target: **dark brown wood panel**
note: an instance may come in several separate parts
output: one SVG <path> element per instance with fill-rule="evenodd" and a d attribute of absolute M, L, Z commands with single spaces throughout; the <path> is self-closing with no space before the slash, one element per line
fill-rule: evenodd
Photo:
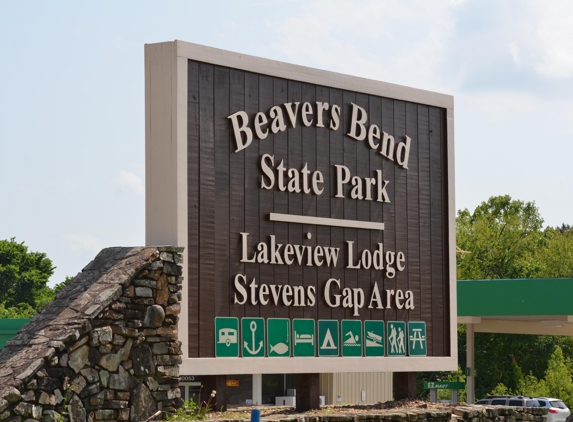
<path fill-rule="evenodd" d="M 259 110 L 266 113 L 274 106 L 273 87 L 273 78 L 262 75 L 259 78 Z M 265 216 L 273 211 L 274 197 L 274 191 L 269 189 L 259 189 L 259 197 L 260 215 Z M 264 141 L 258 143 L 259 155 L 259 159 L 265 154 L 274 155 L 274 134 L 269 129 L 267 137 Z M 269 265 L 260 265 L 259 283 L 271 284 L 274 283 L 275 271 L 275 266 Z M 274 225 L 269 219 L 264 217 L 259 219 L 261 241 L 268 239 L 269 234 L 274 233 Z M 275 317 L 275 308 L 271 302 L 265 306 L 259 306 L 260 317 L 271 318 Z M 256 180 L 259 187 L 262 180 L 260 174 Z"/>
<path fill-rule="evenodd" d="M 288 134 L 288 154 L 285 158 L 286 168 L 300 170 L 303 161 L 302 146 L 302 119 L 298 118 L 295 127 L 285 130 Z M 299 193 L 288 193 L 288 214 L 293 215 L 303 215 L 303 194 Z M 288 283 L 292 288 L 303 285 L 303 267 L 297 264 L 288 266 Z M 289 243 L 293 245 L 302 245 L 303 225 L 299 224 L 289 224 L 288 230 L 289 234 L 283 243 Z M 288 102 L 292 103 L 299 102 L 301 103 L 299 107 L 302 108 L 302 83 L 295 81 L 288 81 Z M 293 304 L 289 307 L 289 318 L 304 318 L 304 308 Z M 294 296 L 290 299 L 294 301 Z"/>
<path fill-rule="evenodd" d="M 302 164 L 307 166 L 307 170 L 312 173 L 316 170 L 317 160 L 316 136 L 317 128 L 313 125 L 317 122 L 318 116 L 313 114 L 312 119 L 313 123 L 302 131 Z M 309 266 L 305 264 L 302 268 L 302 284 L 305 288 L 305 293 L 311 285 L 316 289 L 318 269 L 316 266 Z M 317 216 L 317 195 L 311 194 L 302 194 L 302 215 L 313 216 Z M 313 225 L 302 225 L 302 234 L 301 245 L 315 247 L 317 244 L 317 226 Z M 308 83 L 303 83 L 301 87 L 301 103 L 309 103 L 313 108 L 316 103 L 316 86 Z M 317 307 L 304 306 L 302 309 L 304 318 L 318 319 Z M 307 237 L 310 233 L 310 239 Z M 310 120 L 309 116 L 306 120 Z"/>
<path fill-rule="evenodd" d="M 354 141 L 356 145 L 356 175 L 363 179 L 375 177 L 370 170 L 370 160 L 371 150 L 364 141 Z M 363 288 L 364 296 L 364 304 L 362 308 L 359 312 L 359 316 L 354 316 L 354 312 L 351 312 L 352 319 L 370 319 L 370 311 L 368 308 L 368 301 L 370 292 L 371 280 L 371 273 L 367 268 L 358 272 L 354 271 L 356 279 L 355 286 Z M 361 258 L 362 251 L 367 250 L 373 251 L 373 246 L 371 242 L 371 233 L 374 231 L 356 229 L 355 255 L 357 259 Z M 361 186 L 363 199 L 355 201 L 356 207 L 356 215 L 355 219 L 359 221 L 371 221 L 370 210 L 370 205 L 371 201 L 366 200 L 367 195 L 365 182 L 361 182 Z M 369 110 L 369 97 L 364 94 L 356 94 L 356 104 L 368 112 Z M 365 124 L 369 125 L 372 123 L 370 117 Z M 380 208 L 381 204 L 377 203 L 377 208 Z"/>
<path fill-rule="evenodd" d="M 285 160 L 288 165 L 288 140 L 287 131 L 279 131 L 274 136 L 274 145 L 275 165 L 278 165 L 281 160 Z M 288 86 L 287 81 L 283 79 L 275 78 L 273 95 L 274 97 L 273 105 L 283 104 L 288 102 Z M 274 211 L 278 213 L 288 213 L 289 209 L 288 196 L 282 192 L 275 191 L 274 200 Z M 274 234 L 278 240 L 277 243 L 284 243 L 289 235 L 289 224 L 281 222 L 274 222 Z M 289 284 L 289 270 L 287 265 L 275 265 L 275 284 Z M 289 318 L 289 308 L 279 303 L 276 307 L 275 312 L 275 316 L 279 318 Z"/>
<path fill-rule="evenodd" d="M 383 157 L 383 162 L 382 166 L 384 179 L 390 181 L 387 188 L 388 195 L 391 202 L 384 205 L 383 212 L 383 221 L 385 226 L 384 235 L 384 255 L 388 251 L 396 251 L 396 234 L 394 229 L 396 224 L 395 191 L 395 173 L 396 171 L 394 163 Z M 382 126 L 381 131 L 385 132 L 391 136 L 396 137 L 394 127 L 394 101 L 383 97 L 382 102 Z M 397 310 L 393 303 L 388 305 L 385 301 L 385 321 L 393 321 L 397 320 Z M 396 277 L 390 278 L 386 269 L 383 271 L 384 281 L 383 287 L 387 290 L 396 290 Z"/>
<path fill-rule="evenodd" d="M 369 123 L 377 126 L 381 132 L 382 129 L 382 98 L 370 95 L 368 107 Z M 373 287 L 376 282 L 379 292 L 381 294 L 382 306 L 384 306 L 383 288 L 384 282 L 384 274 L 382 270 L 378 270 L 373 267 L 370 271 L 370 278 L 372 288 L 368 290 L 368 295 L 366 299 L 369 306 L 372 301 Z M 368 149 L 368 159 L 369 163 L 370 177 L 374 177 L 376 170 L 383 170 L 383 159 L 380 153 L 372 153 Z M 373 201 L 368 202 L 370 209 L 370 221 L 375 222 L 384 222 L 383 215 L 383 210 L 386 205 Z M 370 232 L 372 250 L 378 249 L 378 243 L 384 244 L 384 231 L 375 230 Z M 371 310 L 370 316 L 372 320 L 384 320 L 384 310 L 377 308 L 378 304 L 374 301 L 372 304 L 375 308 Z M 376 145 L 381 141 L 375 139 Z"/>
<path fill-rule="evenodd" d="M 395 175 L 394 182 L 395 188 L 394 199 L 394 207 L 396 215 L 395 228 L 395 236 L 396 240 L 394 262 L 396 285 L 396 289 L 406 293 L 409 287 L 408 272 L 406 263 L 406 270 L 400 272 L 397 267 L 397 255 L 400 251 L 407 255 L 408 241 L 408 233 L 409 229 L 407 215 L 407 177 L 409 170 L 399 166 L 395 166 Z M 406 103 L 402 101 L 394 101 L 394 119 L 395 143 L 396 147 L 394 157 L 395 162 L 398 163 L 399 159 L 398 154 L 403 155 L 402 151 L 398 151 L 398 145 L 405 144 L 406 140 L 404 134 L 406 134 Z M 408 312 L 405 308 L 400 309 L 396 308 L 396 317 L 398 321 L 403 321 L 408 320 Z M 407 263 L 410 261 L 410 257 L 406 256 Z"/>
<path fill-rule="evenodd" d="M 215 316 L 215 296 L 221 290 L 216 288 L 215 271 L 215 161 L 214 134 L 214 67 L 200 62 L 199 67 L 199 97 L 200 101 L 199 114 L 199 142 L 200 146 L 199 157 L 200 184 L 199 189 L 199 278 L 200 282 L 199 293 L 199 310 L 200 318 L 199 322 L 201 341 L 199 345 L 199 353 L 201 357 L 213 356 L 215 339 L 213 327 L 213 323 Z"/>
<path fill-rule="evenodd" d="M 431 207 L 430 184 L 430 143 L 429 110 L 427 106 L 417 105 L 418 117 L 418 144 L 419 164 L 418 169 L 419 179 L 419 209 L 420 235 L 420 299 L 419 304 L 420 308 L 421 320 L 426 321 L 427 327 L 427 338 L 431 339 L 433 326 L 432 319 L 432 283 L 431 228 Z M 433 356 L 432 341 L 428 341 L 428 355 Z"/>
<path fill-rule="evenodd" d="M 330 132 L 330 167 L 327 182 L 330 186 L 331 192 L 330 198 L 331 204 L 331 218 L 344 219 L 344 199 L 336 198 L 335 173 L 332 163 L 344 164 L 344 127 L 343 123 L 344 112 L 342 112 L 340 118 L 340 123 L 341 127 L 337 130 Z M 344 281 L 345 273 L 343 261 L 344 247 L 344 229 L 339 227 L 331 227 L 331 233 L 330 246 L 340 249 L 338 265 L 331 268 L 331 277 L 336 280 L 340 280 L 341 288 Z M 343 105 L 343 93 L 341 90 L 331 89 L 331 104 Z M 342 307 L 331 308 L 332 319 L 341 320 L 346 316 Z M 322 288 L 323 292 L 327 280 L 321 280 Z M 328 306 L 323 296 L 320 300 L 324 303 L 324 306 Z"/>
<path fill-rule="evenodd" d="M 235 146 L 229 139 L 230 145 L 230 193 L 229 197 L 230 219 L 230 232 L 229 236 L 230 254 L 230 274 L 225 278 L 218 282 L 218 288 L 226 288 L 225 280 L 229 286 L 229 289 L 234 292 L 234 287 L 232 287 L 235 277 L 240 274 L 245 276 L 245 264 L 240 262 L 241 250 L 241 244 L 240 233 L 245 231 L 244 211 L 245 193 L 244 191 L 245 187 L 244 181 L 245 173 L 245 150 L 235 152 Z M 244 91 L 245 75 L 242 71 L 231 69 L 230 72 L 230 107 L 231 111 L 244 109 L 245 103 L 245 95 Z M 240 318 L 244 316 L 244 307 L 233 302 L 231 304 L 231 312 L 229 316 Z"/>
<path fill-rule="evenodd" d="M 407 200 L 408 248 L 406 252 L 407 256 L 407 266 L 408 286 L 411 291 L 420 292 L 420 230 L 419 207 L 419 183 L 418 116 L 416 104 L 410 103 L 406 103 L 406 132 L 411 138 L 412 143 L 407 178 Z M 421 308 L 419 299 L 415 303 L 415 308 L 409 311 L 409 318 L 412 320 L 421 320 Z"/>
<path fill-rule="evenodd" d="M 322 172 L 322 174 L 330 176 L 330 136 L 333 132 L 328 128 L 329 123 L 325 123 L 325 130 L 316 130 L 316 169 Z M 332 308 L 328 307 L 320 298 L 324 289 L 325 281 L 331 278 L 331 270 L 328 266 L 324 265 L 318 267 L 316 284 L 317 288 L 316 292 L 317 308 L 317 319 L 331 319 L 332 313 Z M 323 183 L 321 186 L 323 190 L 322 194 L 317 197 L 317 216 L 328 218 L 331 214 L 330 199 L 331 195 L 331 183 Z M 327 226 L 316 226 L 316 244 L 322 246 L 331 245 L 331 228 Z M 316 100 L 328 103 L 330 108 L 332 104 L 330 96 L 332 91 L 326 87 L 316 86 Z"/>
<path fill-rule="evenodd" d="M 343 156 L 343 163 L 345 167 L 349 169 L 351 178 L 356 176 L 358 171 L 357 160 L 357 149 L 360 142 L 344 135 L 343 142 L 344 151 Z M 346 183 L 344 191 L 344 220 L 357 220 L 357 200 L 348 200 L 351 194 L 352 188 L 352 184 Z M 353 247 L 356 251 L 358 230 L 353 228 L 343 228 L 344 235 L 341 250 L 343 258 L 348 252 L 348 241 L 353 242 Z M 357 270 L 348 268 L 346 259 L 342 263 L 345 267 L 343 280 L 341 280 L 341 284 L 350 289 L 357 288 Z M 345 133 L 350 126 L 351 120 L 351 107 L 343 107 L 342 122 L 343 133 Z M 356 93 L 347 91 L 343 91 L 343 96 L 342 103 L 347 104 L 356 103 Z M 344 315 L 345 319 L 354 319 L 353 314 L 353 308 L 344 307 Z M 364 145 L 360 143 L 360 146 Z"/>
<path fill-rule="evenodd" d="M 432 291 L 437 294 L 433 294 L 432 309 L 443 310 L 446 305 L 442 294 L 443 270 L 443 219 L 442 221 L 443 206 L 442 187 L 437 185 L 441 182 L 443 176 L 442 163 L 441 133 L 442 125 L 442 114 L 440 109 L 431 107 L 429 111 L 430 133 L 430 178 L 437 182 L 431 184 L 431 234 L 432 256 Z M 432 312 L 432 319 L 433 323 L 432 334 L 434 341 L 434 352 L 437 356 L 443 354 L 444 330 L 444 313 Z"/>
<path fill-rule="evenodd" d="M 261 191 L 259 181 L 259 169 L 257 163 L 259 159 L 258 145 L 253 145 L 245 150 L 245 166 L 244 171 L 245 205 L 244 209 L 245 229 L 249 236 L 249 244 L 255 244 L 259 242 L 260 236 L 260 222 L 259 195 Z M 245 112 L 249 115 L 255 115 L 259 110 L 259 76 L 250 72 L 245 74 Z M 245 273 L 249 286 L 254 281 L 258 286 L 261 283 L 259 269 L 261 265 L 254 263 L 245 263 Z M 245 306 L 245 317 L 259 317 L 259 306 L 248 300 Z M 257 144 L 262 143 L 258 140 Z M 258 296 L 256 300 L 258 303 Z"/>
<path fill-rule="evenodd" d="M 449 330 L 447 144 L 444 109 L 278 78 L 190 61 L 188 73 L 188 213 L 189 353 L 191 357 L 214 357 L 214 316 L 280 318 L 343 319 L 417 321 L 427 322 L 428 356 L 445 356 L 449 355 Z M 261 188 L 262 172 L 261 159 L 266 153 L 274 157 L 274 173 L 278 184 L 278 165 L 283 161 L 285 184 L 298 176 L 301 190 L 304 165 L 311 175 L 317 169 L 324 176 L 322 195 Z M 274 213 L 385 223 L 384 231 L 269 221 L 269 215 Z M 249 119 L 248 128 L 255 133 L 255 114 L 264 113 L 268 120 L 261 128 L 269 133 L 264 140 L 254 136 L 251 145 L 238 152 L 228 115 L 244 110 Z M 342 294 L 344 289 L 363 289 L 364 301 L 357 317 L 352 306 L 329 307 L 324 296 L 325 284 L 330 277 L 340 281 L 340 288 L 334 286 L 333 294 Z M 240 262 L 244 252 L 250 258 L 266 248 L 270 260 L 271 235 L 283 252 L 286 244 L 297 246 L 293 265 Z M 358 141 L 349 136 L 353 103 L 366 111 L 365 131 L 374 123 L 380 130 L 379 148 L 372 148 L 367 139 Z M 305 301 L 296 306 L 285 306 L 281 296 L 276 304 L 271 293 L 267 294 L 268 304 L 261 304 L 258 292 L 261 284 L 280 286 L 303 287 Z M 372 254 L 382 242 L 384 268 L 347 268 L 349 246 L 350 241 L 355 264 L 366 250 Z M 317 246 L 339 248 L 337 266 L 316 266 L 309 252 Z M 388 303 L 386 290 L 413 291 L 415 309 L 397 309 L 393 299 Z M 379 187 L 375 184 L 369 201 L 365 197 L 377 170 L 381 170 L 390 203 L 376 202 Z M 347 166 L 352 182 L 344 186 L 344 198 L 336 198 L 336 164 Z M 245 304 L 233 303 L 237 293 L 233 283 L 238 275 L 244 276 L 249 298 Z M 408 169 L 398 165 L 397 146 L 405 142 L 406 134 L 410 139 Z M 395 138 L 391 159 L 381 155 L 383 131 Z M 369 309 L 374 282 L 378 285 L 384 309 Z M 286 127 L 272 133 L 272 107 L 282 110 L 282 122 Z M 341 107 L 338 129 L 330 128 L 333 105 Z M 397 270 L 396 257 L 399 251 L 406 255 L 405 271 Z M 317 102 L 328 103 L 329 108 L 322 111 L 323 126 L 316 127 L 319 120 Z M 307 127 L 302 121 L 303 107 L 310 107 L 312 123 Z M 296 114 L 294 128 L 284 103 L 291 103 Z M 309 291 L 314 291 L 315 306 L 305 306 Z M 248 233 L 247 251 L 243 251 L 240 233 Z M 362 191 L 362 199 L 351 199 L 352 188 Z M 257 286 L 253 300 L 250 285 L 254 279 Z M 394 278 L 387 272 L 388 265 L 396 270 Z M 387 263 L 388 253 L 394 253 L 394 262 Z M 296 262 L 298 252 L 302 263 Z"/>
<path fill-rule="evenodd" d="M 188 67 L 188 116 L 187 125 L 188 137 L 191 141 L 188 144 L 188 244 L 187 252 L 188 258 L 188 272 L 187 276 L 188 290 L 188 308 L 189 322 L 188 331 L 189 357 L 199 357 L 199 343 L 197 339 L 199 335 L 199 224 L 199 182 L 200 178 L 199 159 L 199 69 L 199 63 L 190 61 Z"/>
<path fill-rule="evenodd" d="M 231 149 L 230 144 L 230 132 L 226 117 L 229 115 L 230 99 L 230 72 L 228 68 L 214 67 L 214 85 L 215 105 L 214 109 L 215 133 L 215 160 L 217 170 L 215 174 L 215 187 L 217 196 L 224 199 L 217 202 L 215 209 L 215 276 L 217 280 L 229 278 L 230 264 L 229 245 L 230 223 L 230 208 L 229 197 L 230 177 L 229 170 Z M 215 315 L 224 314 L 229 315 L 233 297 L 231 289 L 220 289 L 215 296 Z"/>

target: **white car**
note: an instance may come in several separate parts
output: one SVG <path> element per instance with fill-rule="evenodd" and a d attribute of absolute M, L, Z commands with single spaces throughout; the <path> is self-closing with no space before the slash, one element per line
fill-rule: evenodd
<path fill-rule="evenodd" d="M 540 407 L 548 409 L 548 413 L 546 417 L 546 422 L 565 422 L 568 417 L 571 413 L 567 406 L 559 399 L 553 398 L 539 397 L 535 397 L 539 403 Z"/>

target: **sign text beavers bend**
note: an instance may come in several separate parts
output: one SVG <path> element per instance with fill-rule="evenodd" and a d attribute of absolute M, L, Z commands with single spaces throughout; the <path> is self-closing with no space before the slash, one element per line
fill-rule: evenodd
<path fill-rule="evenodd" d="M 339 262 L 339 253 L 342 247 L 346 248 L 345 269 L 376 269 L 389 278 L 394 278 L 396 271 L 404 271 L 406 267 L 406 254 L 402 251 L 385 251 L 383 243 L 378 243 L 373 250 L 368 249 L 358 250 L 353 241 L 347 240 L 344 245 L 335 246 L 321 245 L 315 246 L 276 242 L 276 235 L 269 234 L 269 243 L 262 241 L 255 244 L 249 239 L 249 233 L 241 232 L 241 262 L 262 264 L 336 267 Z M 236 153 L 250 147 L 254 138 L 264 141 L 270 133 L 276 134 L 295 127 L 300 120 L 305 127 L 328 128 L 334 132 L 340 128 L 341 106 L 324 102 L 296 102 L 273 106 L 268 113 L 258 112 L 251 117 L 244 111 L 235 112 L 228 117 L 232 124 Z M 325 191 L 323 185 L 329 182 L 320 170 L 311 169 L 306 161 L 300 170 L 296 167 L 288 168 L 284 165 L 285 158 L 263 153 L 258 164 L 261 170 L 260 189 L 310 195 L 322 195 Z M 370 309 L 396 308 L 401 309 L 414 309 L 414 295 L 411 290 L 387 289 L 381 291 L 376 280 L 372 286 L 367 299 L 362 287 L 342 288 L 340 279 L 329 278 L 324 286 L 324 300 L 328 306 L 352 308 L 354 316 L 358 316 L 360 308 L 366 305 Z M 242 305 L 248 302 L 253 305 L 312 306 L 316 304 L 316 287 L 312 285 L 308 287 L 258 283 L 254 277 L 249 280 L 245 274 L 236 274 L 234 278 L 235 293 L 233 303 Z M 350 126 L 346 135 L 358 141 L 364 141 L 368 148 L 375 151 L 387 160 L 392 161 L 407 171 L 412 138 L 404 134 L 400 142 L 374 124 L 367 125 L 368 115 L 366 109 L 350 102 L 351 114 Z M 391 202 L 387 189 L 389 181 L 383 178 L 382 170 L 373 170 L 373 177 L 361 177 L 351 174 L 350 169 L 342 164 L 334 164 L 332 172 L 335 176 L 333 197 L 387 203 Z M 383 223 L 367 224 L 367 222 L 283 215 L 270 213 L 270 220 L 353 227 L 384 230 Z"/>

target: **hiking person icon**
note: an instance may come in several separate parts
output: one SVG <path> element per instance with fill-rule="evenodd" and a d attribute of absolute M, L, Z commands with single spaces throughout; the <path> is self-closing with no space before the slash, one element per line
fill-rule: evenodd
<path fill-rule="evenodd" d="M 390 324 L 390 334 L 388 338 L 388 340 L 390 344 L 390 353 L 397 353 L 397 346 L 396 341 L 397 341 L 396 337 L 397 337 L 396 329 L 394 325 L 395 324 Z"/>
<path fill-rule="evenodd" d="M 398 329 L 398 331 L 397 348 L 398 348 L 397 352 L 400 353 L 405 353 L 405 349 L 404 336 L 405 336 L 404 332 L 400 326 Z"/>

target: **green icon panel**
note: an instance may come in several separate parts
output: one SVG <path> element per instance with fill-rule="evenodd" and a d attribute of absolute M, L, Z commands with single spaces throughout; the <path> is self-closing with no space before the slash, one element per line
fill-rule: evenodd
<path fill-rule="evenodd" d="M 364 321 L 364 333 L 365 343 L 364 348 L 365 356 L 370 357 L 377 357 L 385 355 L 385 323 L 381 320 Z"/>
<path fill-rule="evenodd" d="M 387 321 L 387 356 L 406 356 L 406 323 L 403 321 Z"/>
<path fill-rule="evenodd" d="M 315 320 L 311 319 L 293 319 L 293 331 L 292 340 L 293 344 L 292 348 L 294 357 L 315 357 L 316 343 Z"/>
<path fill-rule="evenodd" d="M 230 317 L 215 317 L 215 357 L 239 357 L 239 325 L 238 318 Z"/>
<path fill-rule="evenodd" d="M 331 356 L 339 356 L 339 350 L 340 344 L 339 337 L 338 320 L 318 320 L 318 356 L 322 357 Z"/>
<path fill-rule="evenodd" d="M 410 356 L 427 356 L 426 326 L 426 322 L 408 322 L 408 346 Z"/>
<path fill-rule="evenodd" d="M 241 335 L 242 357 L 265 357 L 265 322 L 263 318 L 241 318 Z"/>
<path fill-rule="evenodd" d="M 362 356 L 363 339 L 362 326 L 362 321 L 358 320 L 342 320 L 341 326 L 342 348 L 342 357 L 358 357 Z"/>
<path fill-rule="evenodd" d="M 269 318 L 267 321 L 267 345 L 268 349 L 267 353 L 269 357 L 290 357 L 290 320 L 285 318 Z"/>

